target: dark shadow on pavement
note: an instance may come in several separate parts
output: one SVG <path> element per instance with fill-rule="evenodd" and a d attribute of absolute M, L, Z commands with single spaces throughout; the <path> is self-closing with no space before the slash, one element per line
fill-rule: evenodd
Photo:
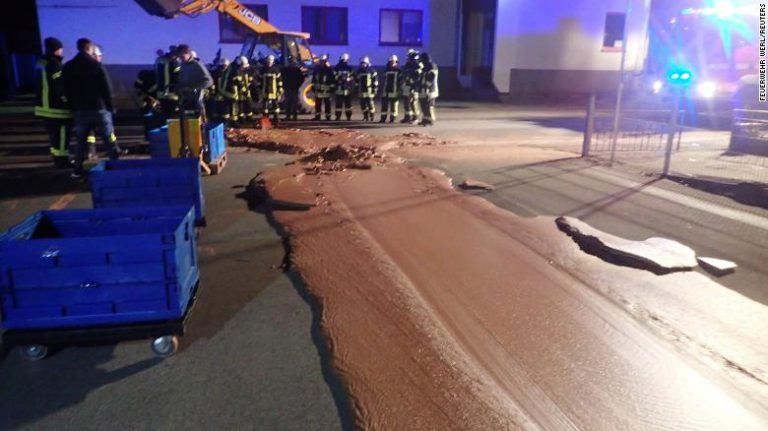
<path fill-rule="evenodd" d="M 762 183 L 740 182 L 730 182 L 715 178 L 692 177 L 676 176 L 667 176 L 667 179 L 685 186 L 710 193 L 727 197 L 739 203 L 766 209 L 768 209 L 768 184 Z"/>
<path fill-rule="evenodd" d="M 310 307 L 312 314 L 312 323 L 310 332 L 321 362 L 321 367 L 324 379 L 331 392 L 340 422 L 343 430 L 351 430 L 355 429 L 349 397 L 340 380 L 331 365 L 331 357 L 327 342 L 322 333 L 320 322 L 322 318 L 322 306 L 307 288 L 299 273 L 291 268 L 290 256 L 291 252 L 290 243 L 288 235 L 282 227 L 275 219 L 267 201 L 260 188 L 252 181 L 243 191 L 235 196 L 246 201 L 249 209 L 265 216 L 270 225 L 281 238 L 284 249 L 284 255 L 281 267 L 297 292 Z"/>
<path fill-rule="evenodd" d="M 40 361 L 33 362 L 22 359 L 20 352 L 12 352 L 0 366 L 0 401 L 2 407 L 0 415 L 0 429 L 7 430 L 25 426 L 56 412 L 82 402 L 92 391 L 142 372 L 158 364 L 162 359 L 155 358 L 143 360 L 116 370 L 108 371 L 103 370 L 104 365 L 113 359 L 115 345 L 80 349 L 66 349 L 58 354 Z"/>

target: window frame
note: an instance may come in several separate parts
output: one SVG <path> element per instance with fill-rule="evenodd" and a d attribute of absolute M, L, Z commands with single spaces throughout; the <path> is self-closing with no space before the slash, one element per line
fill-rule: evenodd
<path fill-rule="evenodd" d="M 420 9 L 384 8 L 380 8 L 379 12 L 379 46 L 419 47 L 422 47 L 424 42 L 424 11 Z M 402 29 L 404 12 L 416 12 L 419 14 L 421 26 L 420 31 L 420 39 L 418 43 L 408 43 L 403 41 L 403 34 Z M 398 42 L 386 42 L 382 41 L 382 16 L 384 12 L 398 12 L 398 34 L 399 38 Z"/>
<path fill-rule="evenodd" d="M 606 12 L 605 17 L 603 29 L 603 37 L 601 43 L 601 52 L 622 52 L 623 46 L 626 42 L 625 40 L 626 32 L 627 20 L 627 16 L 626 12 Z M 622 31 L 621 38 L 615 40 L 621 40 L 622 42 L 622 47 L 609 46 L 606 46 L 607 27 L 609 16 L 623 16 L 623 27 Z"/>
<path fill-rule="evenodd" d="M 342 6 L 330 6 L 308 5 L 301 5 L 301 20 L 302 32 L 309 33 L 310 35 L 309 41 L 312 45 L 329 46 L 345 46 L 349 45 L 349 8 Z M 304 28 L 304 14 L 307 9 L 328 10 L 342 10 L 344 13 L 344 39 L 341 41 L 326 39 L 320 39 L 316 38 L 315 33 Z"/>
<path fill-rule="evenodd" d="M 223 28 L 222 23 L 227 20 L 231 20 L 235 26 L 245 26 L 234 18 L 222 13 L 218 14 L 219 38 L 219 44 L 243 44 L 247 39 L 248 34 L 244 36 L 242 40 L 232 39 L 225 39 L 222 34 Z M 260 16 L 263 20 L 268 21 L 269 9 L 269 5 L 266 3 L 243 3 L 244 6 Z M 254 6 L 263 7 L 266 13 L 263 15 L 258 13 L 258 12 Z"/>

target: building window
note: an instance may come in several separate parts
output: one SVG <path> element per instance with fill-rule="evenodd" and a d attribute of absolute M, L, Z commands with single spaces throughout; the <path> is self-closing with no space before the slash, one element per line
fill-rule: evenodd
<path fill-rule="evenodd" d="M 243 43 L 247 36 L 252 33 L 248 28 L 227 14 L 218 13 L 220 37 L 220 43 Z M 264 4 L 242 4 L 247 8 L 265 20 L 268 20 L 268 7 Z"/>
<path fill-rule="evenodd" d="M 603 46 L 603 51 L 621 51 L 623 43 L 625 28 L 625 21 L 626 17 L 625 13 L 607 13 L 605 22 Z"/>
<path fill-rule="evenodd" d="M 422 24 L 423 14 L 421 10 L 410 10 L 380 9 L 380 45 L 422 46 Z"/>
<path fill-rule="evenodd" d="M 316 45 L 346 45 L 348 42 L 348 12 L 347 8 L 341 7 L 324 7 L 302 6 L 302 31 L 310 34 L 309 43 Z"/>

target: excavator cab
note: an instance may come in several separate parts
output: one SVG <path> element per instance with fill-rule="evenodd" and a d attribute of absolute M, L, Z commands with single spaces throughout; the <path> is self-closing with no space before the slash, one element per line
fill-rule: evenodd
<path fill-rule="evenodd" d="M 314 59 L 305 38 L 293 33 L 271 33 L 267 34 L 253 34 L 247 37 L 242 47 L 240 55 L 253 60 L 259 60 L 264 58 L 268 55 L 274 55 L 278 64 L 286 64 L 289 57 L 296 58 L 303 67 L 311 69 L 314 63 Z"/>

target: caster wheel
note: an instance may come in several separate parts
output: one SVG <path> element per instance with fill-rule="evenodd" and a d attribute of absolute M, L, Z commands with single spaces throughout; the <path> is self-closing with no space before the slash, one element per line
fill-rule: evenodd
<path fill-rule="evenodd" d="M 151 344 L 151 348 L 155 355 L 159 357 L 163 358 L 171 356 L 178 350 L 179 344 L 179 340 L 177 336 L 173 335 L 159 337 L 153 340 Z"/>
<path fill-rule="evenodd" d="M 44 359 L 48 353 L 48 347 L 44 345 L 30 345 L 22 347 L 22 353 L 25 358 L 29 360 L 35 361 Z"/>

